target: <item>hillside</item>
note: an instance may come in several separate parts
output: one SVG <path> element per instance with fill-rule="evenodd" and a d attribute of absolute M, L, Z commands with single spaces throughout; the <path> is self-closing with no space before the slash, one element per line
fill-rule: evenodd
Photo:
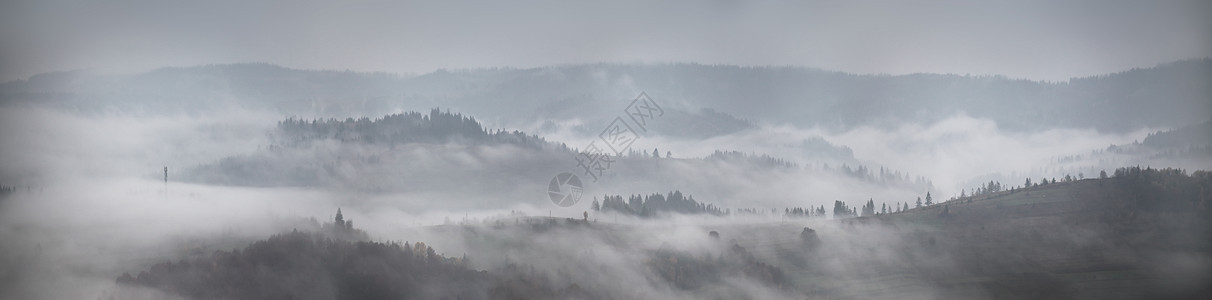
<path fill-rule="evenodd" d="M 505 199 L 529 199 L 545 190 L 551 177 L 562 172 L 575 172 L 585 180 L 596 181 L 594 176 L 617 181 L 615 186 L 642 185 L 646 188 L 666 188 L 675 184 L 678 188 L 741 194 L 747 191 L 722 189 L 723 184 L 741 185 L 745 188 L 763 188 L 735 180 L 741 174 L 771 178 L 780 174 L 815 180 L 844 182 L 900 193 L 935 189 L 928 178 L 886 168 L 871 168 L 855 162 L 849 148 L 835 146 L 822 140 L 807 140 L 802 143 L 804 150 L 822 157 L 839 160 L 838 165 L 800 166 L 787 160 L 767 155 L 718 150 L 703 158 L 673 158 L 664 153 L 654 157 L 645 149 L 631 149 L 621 155 L 614 155 L 597 173 L 589 173 L 577 165 L 581 149 L 520 131 L 489 130 L 474 117 L 431 108 L 428 113 L 405 112 L 375 118 L 313 119 L 286 118 L 267 133 L 269 145 L 250 153 L 219 158 L 214 161 L 184 168 L 175 178 L 184 182 L 241 186 L 330 188 L 363 193 L 434 192 L 462 193 L 456 198 L 481 204 L 503 205 Z M 847 192 L 870 195 L 869 191 L 852 190 Z"/>
<path fill-rule="evenodd" d="M 139 275 L 121 277 L 118 282 L 194 297 L 271 297 L 325 293 L 337 298 L 447 297 L 478 298 L 669 298 L 726 295 L 730 298 L 933 299 L 990 299 L 1019 298 L 1070 299 L 1206 298 L 1212 291 L 1205 283 L 1212 275 L 1211 219 L 1207 208 L 1212 199 L 1212 174 L 1201 171 L 1190 174 L 1172 169 L 1123 168 L 1109 178 L 1047 184 L 953 200 L 926 207 L 868 217 L 765 220 L 748 215 L 696 214 L 662 220 L 632 218 L 608 209 L 584 219 L 531 217 L 519 214 L 413 229 L 407 235 L 425 237 L 426 244 L 333 239 L 302 232 L 283 233 L 239 250 L 220 252 L 192 260 L 157 264 Z M 433 249 L 466 253 L 461 258 L 446 258 Z M 228 273 L 248 277 L 237 281 Z"/>
<path fill-rule="evenodd" d="M 342 220 L 339 213 L 335 223 L 325 223 L 320 231 L 292 231 L 278 234 L 241 248 L 185 259 L 157 263 L 134 274 L 126 273 L 117 278 L 118 287 L 105 296 L 122 299 L 185 297 L 191 299 L 586 299 L 633 299 L 654 297 L 644 289 L 634 289 L 604 280 L 593 272 L 562 273 L 575 271 L 578 265 L 570 262 L 554 270 L 546 269 L 550 262 L 523 256 L 524 260 L 487 264 L 487 270 L 477 270 L 471 261 L 508 255 L 514 247 L 527 245 L 524 237 L 542 238 L 571 233 L 598 237 L 615 236 L 629 228 L 592 224 L 584 220 L 532 217 L 519 217 L 507 226 L 500 222 L 490 227 L 442 225 L 428 229 L 449 236 L 463 235 L 481 251 L 497 251 L 477 258 L 447 256 L 424 242 L 376 242 L 366 240 L 365 233 Z M 721 292 L 747 298 L 745 292 L 720 290 L 719 286 L 736 287 L 730 281 L 741 279 L 777 288 L 785 285 L 781 269 L 758 260 L 739 244 L 718 242 L 714 246 L 719 256 L 706 257 L 674 249 L 633 250 L 638 259 L 630 260 L 627 267 L 645 268 L 646 283 L 655 286 L 668 285 L 678 291 L 669 295 L 704 295 Z M 601 267 L 611 266 L 606 260 L 582 261 Z M 567 253 L 530 253 L 552 255 L 551 259 L 562 260 Z M 516 240 L 500 241 L 501 236 L 522 238 Z"/>
<path fill-rule="evenodd" d="M 121 285 L 109 296 L 123 299 L 145 297 L 167 297 L 162 293 L 194 299 L 410 299 L 418 298 L 431 299 L 447 298 L 470 299 L 560 299 L 587 297 L 576 286 L 556 288 L 530 274 L 510 269 L 492 274 L 469 269 L 462 258 L 445 257 L 421 242 L 401 244 L 331 239 L 316 233 L 294 231 L 276 235 L 239 250 L 217 251 L 208 258 L 159 263 L 136 275 L 124 274 L 116 280 Z M 134 287 L 153 288 L 153 292 Z"/>
<path fill-rule="evenodd" d="M 1208 296 L 1212 291 L 1206 284 L 1212 263 L 1206 260 L 1212 253 L 1212 222 L 1207 209 L 1212 199 L 1212 174 L 1201 171 L 1189 176 L 1178 170 L 1124 168 L 1110 179 L 1091 179 L 1051 184 L 975 197 L 963 198 L 901 213 L 841 220 L 842 234 L 848 238 L 863 239 L 854 235 L 886 230 L 900 241 L 848 242 L 855 247 L 892 247 L 888 250 L 862 249 L 859 256 L 843 263 L 865 269 L 855 272 L 864 275 L 837 281 L 832 291 L 859 298 L 896 297 L 904 288 L 943 298 L 1044 298 L 1115 299 Z M 822 274 L 805 269 L 800 284 L 816 287 Z M 885 253 L 891 257 L 880 257 L 874 253 Z"/>

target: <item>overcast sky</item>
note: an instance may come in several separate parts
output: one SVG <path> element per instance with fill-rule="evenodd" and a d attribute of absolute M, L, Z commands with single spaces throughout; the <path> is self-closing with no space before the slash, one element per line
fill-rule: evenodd
<path fill-rule="evenodd" d="M 437 69 L 499 66 L 528 67 L 572 63 L 615 62 L 688 62 L 751 65 L 794 65 L 861 73 L 916 73 L 998 74 L 1029 79 L 1058 80 L 1149 66 L 1180 59 L 1212 56 L 1212 1 L 888 1 L 881 3 L 782 1 L 743 4 L 738 1 L 677 1 L 658 3 L 619 1 L 438 1 L 419 3 L 400 1 L 191 1 L 177 0 L 123 1 L 0 0 L 0 81 L 14 80 L 53 70 L 84 69 L 102 72 L 137 72 L 164 66 L 185 66 L 214 63 L 267 62 L 296 68 L 423 73 Z"/>

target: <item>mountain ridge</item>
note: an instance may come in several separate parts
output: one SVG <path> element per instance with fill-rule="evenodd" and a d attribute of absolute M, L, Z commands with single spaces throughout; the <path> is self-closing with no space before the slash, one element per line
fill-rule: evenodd
<path fill-rule="evenodd" d="M 579 119 L 600 123 L 620 114 L 630 100 L 643 90 L 669 111 L 686 112 L 699 120 L 711 116 L 693 113 L 706 109 L 738 119 L 764 123 L 843 130 L 864 126 L 892 127 L 911 122 L 930 123 L 959 114 L 994 120 L 1002 129 L 1032 131 L 1058 127 L 1092 128 L 1107 132 L 1125 132 L 1145 127 L 1175 128 L 1203 121 L 1212 111 L 1212 58 L 1179 61 L 1055 83 L 993 76 L 968 76 L 940 74 L 864 75 L 800 67 L 747 67 L 728 65 L 678 64 L 583 64 L 523 69 L 493 68 L 433 72 L 416 76 L 377 73 L 301 70 L 266 64 L 240 64 L 158 69 L 147 73 L 123 76 L 95 76 L 77 72 L 43 74 L 27 80 L 0 84 L 0 103 L 39 103 L 67 107 L 81 112 L 117 110 L 194 113 L 228 106 L 275 111 L 281 114 L 325 117 L 372 116 L 395 111 L 448 107 L 473 115 L 488 116 L 509 127 L 529 126 L 536 119 L 558 120 Z M 700 137 L 732 132 L 745 128 L 736 124 L 710 132 L 676 132 L 670 134 Z"/>

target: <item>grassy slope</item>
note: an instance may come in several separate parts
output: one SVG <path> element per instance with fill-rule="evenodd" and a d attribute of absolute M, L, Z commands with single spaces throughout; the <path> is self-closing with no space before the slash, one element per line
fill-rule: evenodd
<path fill-rule="evenodd" d="M 802 224 L 781 224 L 743 231 L 742 236 L 754 236 L 754 232 L 779 232 L 778 237 L 742 239 L 742 243 L 764 244 L 760 255 L 782 267 L 801 291 L 841 298 L 1123 298 L 1190 296 L 1212 292 L 1205 285 L 1212 248 L 1206 204 L 1208 180 L 1131 182 L 1114 178 L 1060 183 L 957 200 L 896 214 L 842 220 L 836 223 L 813 222 L 826 246 L 816 249 L 805 249 L 793 233 Z M 1158 201 L 1174 202 L 1166 209 L 1147 209 Z M 1202 194 L 1192 195 L 1192 188 Z"/>

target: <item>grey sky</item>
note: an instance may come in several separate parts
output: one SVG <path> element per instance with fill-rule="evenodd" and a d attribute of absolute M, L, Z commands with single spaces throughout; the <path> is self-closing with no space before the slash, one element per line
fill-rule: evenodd
<path fill-rule="evenodd" d="M 1212 56 L 1212 1 L 892 1 L 875 3 L 779 1 L 744 3 L 736 1 L 679 1 L 656 3 L 620 1 L 439 1 L 420 3 L 397 1 L 125 1 L 7 0 L 0 4 L 0 80 L 9 81 L 52 70 L 87 69 L 104 72 L 134 72 L 165 66 L 184 66 L 213 63 L 266 62 L 297 68 L 426 73 L 435 69 L 502 66 L 525 67 L 570 63 L 617 62 L 692 62 L 749 65 L 797 65 L 852 72 L 901 74 L 914 72 L 992 74 L 1035 79 L 1057 80 L 1116 71 L 1182 59 Z"/>

